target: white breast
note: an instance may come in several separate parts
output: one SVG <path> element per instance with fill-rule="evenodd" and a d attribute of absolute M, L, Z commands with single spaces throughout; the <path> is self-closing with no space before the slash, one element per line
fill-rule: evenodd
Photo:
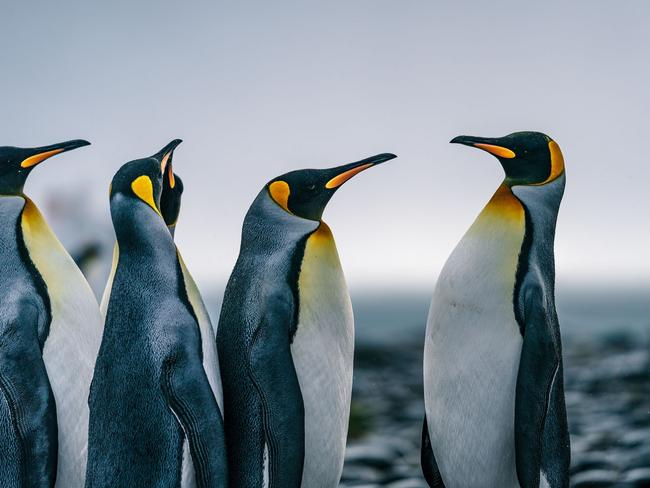
<path fill-rule="evenodd" d="M 224 414 L 223 407 L 223 396 L 215 334 L 215 330 L 212 326 L 211 321 L 199 291 L 179 252 L 178 255 L 189 301 L 197 317 L 202 342 L 203 364 L 205 372 L 222 414 Z"/>
<path fill-rule="evenodd" d="M 439 278 L 430 309 L 425 342 L 424 374 L 426 411 L 433 451 L 446 486 L 450 488 L 477 487 L 518 487 L 514 453 L 514 408 L 516 383 L 522 340 L 514 314 L 513 297 L 518 257 L 525 230 L 523 208 L 510 196 L 496 195 L 452 253 Z"/>
<path fill-rule="evenodd" d="M 220 409 L 222 415 L 224 414 L 223 407 L 223 393 L 217 352 L 215 334 L 210 319 L 199 291 L 179 252 L 177 252 L 189 301 L 197 317 L 202 343 L 203 365 L 207 378 Z M 187 438 L 185 438 L 183 449 L 182 488 L 192 488 L 196 486 L 196 478 Z"/>
<path fill-rule="evenodd" d="M 300 308 L 297 331 L 291 346 L 291 351 L 302 394 L 305 411 L 305 453 L 302 486 L 306 488 L 315 487 L 332 488 L 338 486 L 343 466 L 351 396 L 354 341 L 354 326 L 352 309 L 347 288 L 332 235 L 325 223 L 321 223 L 319 229 L 308 238 L 302 264 L 299 281 Z"/>
<path fill-rule="evenodd" d="M 46 284 L 51 306 L 52 318 L 49 334 L 44 347 L 43 356 L 49 379 L 55 398 L 57 411 L 59 452 L 56 487 L 64 488 L 83 487 L 84 483 L 87 452 L 88 412 L 88 398 L 90 384 L 102 334 L 102 322 L 97 302 L 90 287 L 79 269 L 45 222 L 36 206 L 27 198 L 22 219 L 23 235 L 30 257 Z"/>

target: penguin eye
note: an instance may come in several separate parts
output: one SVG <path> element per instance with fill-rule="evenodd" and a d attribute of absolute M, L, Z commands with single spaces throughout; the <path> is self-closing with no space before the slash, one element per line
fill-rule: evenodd
<path fill-rule="evenodd" d="M 316 185 L 314 184 L 309 184 L 307 188 L 311 191 L 313 191 L 315 189 Z"/>

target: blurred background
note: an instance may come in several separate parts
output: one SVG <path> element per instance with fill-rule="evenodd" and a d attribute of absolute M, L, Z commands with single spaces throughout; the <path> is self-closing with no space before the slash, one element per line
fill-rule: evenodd
<path fill-rule="evenodd" d="M 422 413 L 421 352 L 428 305 L 439 269 L 504 175 L 493 157 L 446 143 L 457 134 L 499 136 L 518 130 L 542 130 L 560 143 L 566 160 L 567 187 L 559 218 L 556 243 L 558 309 L 564 337 L 567 396 L 573 447 L 573 486 L 650 486 L 650 258 L 648 124 L 650 73 L 650 5 L 647 1 L 605 2 L 456 2 L 364 0 L 248 2 L 97 1 L 4 1 L 0 7 L 0 131 L 3 145 L 34 146 L 83 137 L 94 145 L 49 161 L 32 174 L 25 190 L 39 205 L 62 241 L 79 262 L 99 295 L 107 277 L 113 238 L 107 195 L 111 175 L 126 161 L 153 154 L 174 137 L 184 138 L 173 162 L 186 187 L 176 240 L 217 321 L 223 287 L 237 256 L 243 215 L 259 190 L 270 178 L 296 168 L 333 166 L 389 150 L 400 157 L 353 180 L 333 198 L 324 217 L 333 229 L 352 294 L 357 324 L 357 351 L 350 440 L 343 482 L 347 486 L 424 487 L 418 465 Z"/>

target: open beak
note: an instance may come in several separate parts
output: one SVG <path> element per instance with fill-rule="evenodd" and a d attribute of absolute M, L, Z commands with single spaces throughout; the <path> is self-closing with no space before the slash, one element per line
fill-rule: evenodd
<path fill-rule="evenodd" d="M 398 157 L 394 154 L 390 153 L 384 153 L 374 156 L 352 163 L 333 168 L 329 170 L 333 175 L 326 183 L 325 188 L 330 189 L 335 189 L 339 187 L 355 175 L 371 167 Z"/>
<path fill-rule="evenodd" d="M 28 152 L 32 154 L 21 162 L 21 168 L 30 168 L 55 155 L 85 146 L 90 145 L 89 141 L 78 139 L 42 147 L 30 149 Z"/>
<path fill-rule="evenodd" d="M 175 139 L 162 148 L 159 152 L 152 156 L 152 157 L 160 162 L 161 170 L 161 174 L 165 175 L 165 171 L 169 168 L 170 174 L 170 181 L 173 181 L 172 161 L 173 157 L 173 153 L 175 149 L 182 141 L 181 139 Z"/>
<path fill-rule="evenodd" d="M 500 145 L 500 140 L 497 138 L 489 138 L 469 136 L 463 136 L 465 135 L 456 137 L 449 142 L 452 143 L 456 143 L 479 148 L 496 156 L 501 158 L 510 159 L 515 158 L 516 156 L 515 152 L 508 148 Z"/>

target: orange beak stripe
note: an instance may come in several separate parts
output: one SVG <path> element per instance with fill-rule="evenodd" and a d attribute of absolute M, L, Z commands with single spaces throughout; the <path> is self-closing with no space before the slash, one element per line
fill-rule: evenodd
<path fill-rule="evenodd" d="M 326 183 L 325 188 L 330 189 L 338 188 L 340 186 L 357 174 L 372 166 L 375 163 L 369 163 L 353 168 L 338 175 L 333 178 Z"/>
<path fill-rule="evenodd" d="M 21 162 L 21 168 L 28 168 L 36 165 L 52 156 L 53 156 L 64 151 L 64 149 L 56 149 L 49 151 L 44 152 L 27 158 Z"/>
<path fill-rule="evenodd" d="M 175 186 L 175 180 L 173 171 L 171 166 L 169 166 L 168 169 L 168 174 L 170 186 L 172 188 L 176 187 Z"/>
<path fill-rule="evenodd" d="M 474 146 L 478 148 L 482 149 L 496 156 L 504 158 L 509 159 L 515 158 L 516 154 L 511 150 L 505 147 L 488 144 L 480 143 L 475 143 Z"/>
<path fill-rule="evenodd" d="M 171 153 L 170 151 L 169 153 L 165 154 L 161 161 L 161 173 L 163 173 L 163 175 L 166 168 L 169 157 Z"/>

